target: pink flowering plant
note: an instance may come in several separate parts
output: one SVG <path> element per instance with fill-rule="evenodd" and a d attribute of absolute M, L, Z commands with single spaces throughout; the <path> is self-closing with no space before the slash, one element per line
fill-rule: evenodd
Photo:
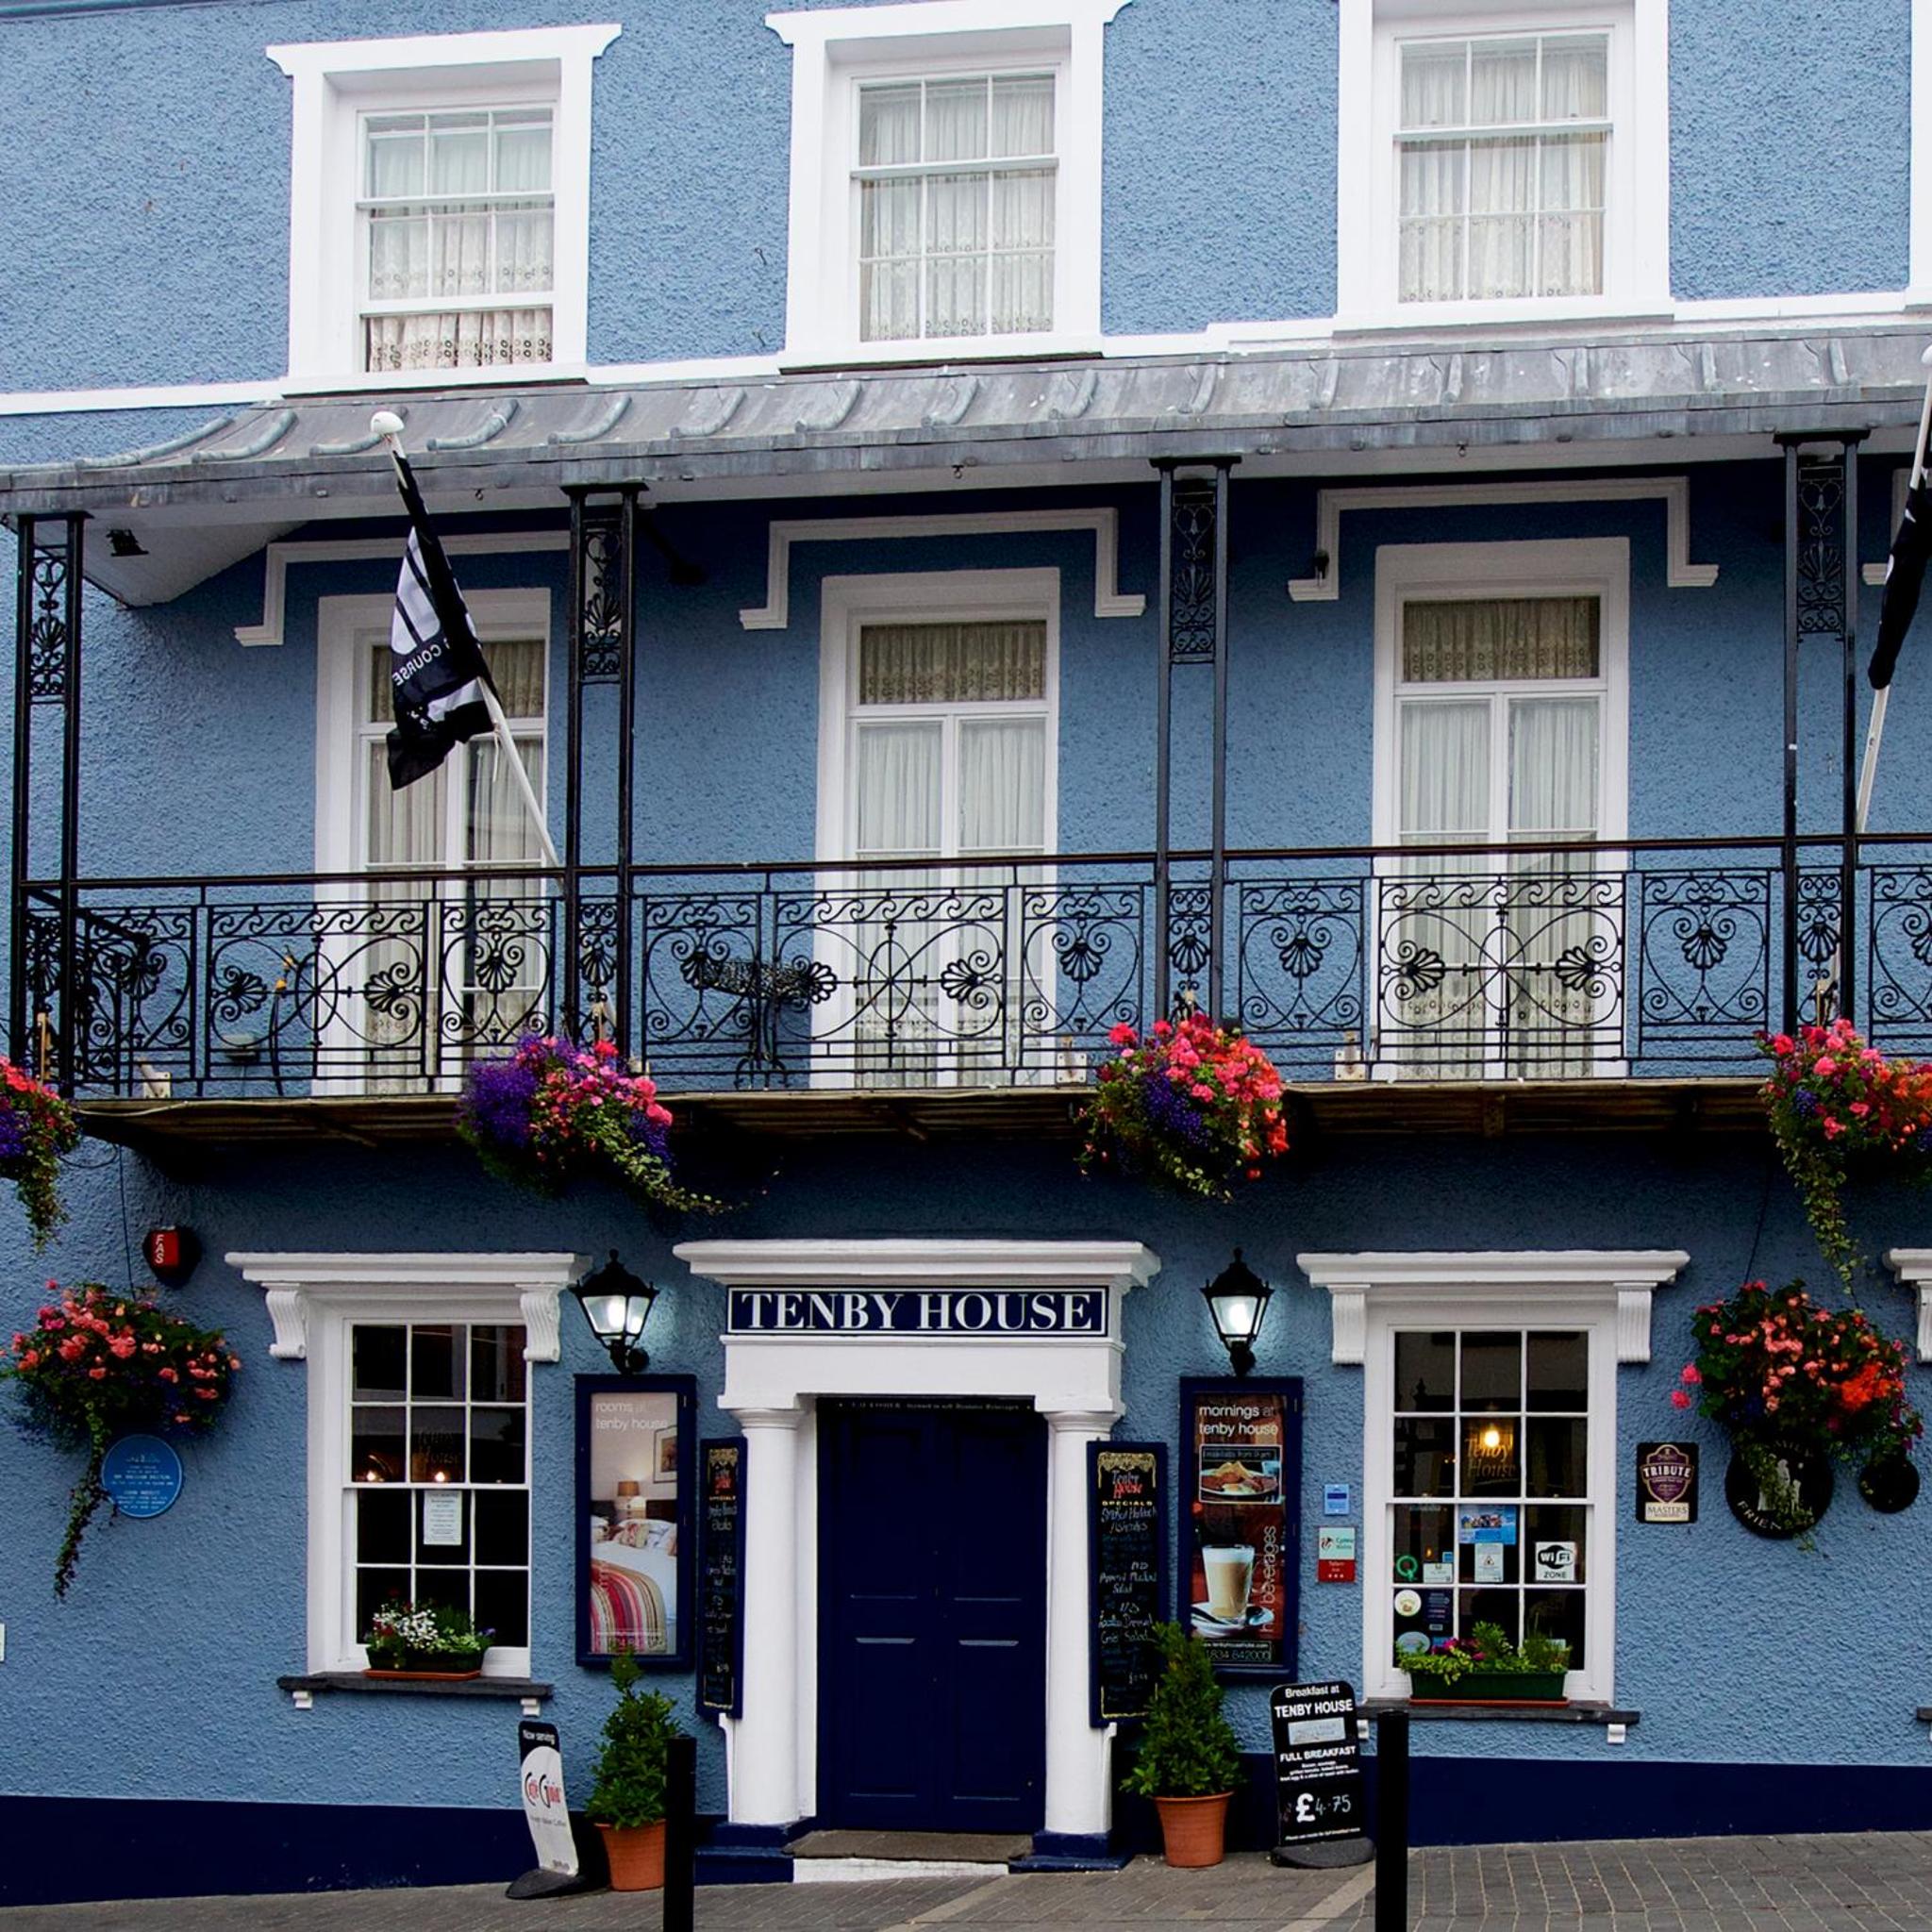
<path fill-rule="evenodd" d="M 554 1193 L 586 1172 L 603 1169 L 640 1200 L 665 1208 L 710 1213 L 723 1211 L 725 1203 L 678 1184 L 668 1150 L 673 1116 L 659 1101 L 655 1081 L 626 1070 L 613 1043 L 602 1040 L 584 1049 L 552 1034 L 523 1038 L 508 1060 L 475 1064 L 458 1109 L 458 1131 L 492 1174 Z"/>
<path fill-rule="evenodd" d="M 1924 1429 L 1922 1416 L 1907 1402 L 1907 1344 L 1882 1335 L 1858 1308 L 1830 1309 L 1812 1300 L 1799 1281 L 1775 1291 L 1757 1281 L 1746 1284 L 1726 1301 L 1699 1307 L 1691 1324 L 1699 1353 L 1682 1371 L 1671 1402 L 1678 1410 L 1695 1407 L 1728 1430 L 1775 1513 L 1791 1528 L 1807 1528 L 1809 1519 L 1778 1459 L 1777 1446 L 1791 1443 L 1867 1465 L 1909 1456 Z"/>
<path fill-rule="evenodd" d="M 12 1335 L 10 1346 L 0 1348 L 0 1379 L 14 1382 L 25 1406 L 24 1426 L 62 1447 L 87 1451 L 87 1468 L 72 1493 L 69 1520 L 56 1564 L 55 1593 L 64 1597 L 75 1576 L 82 1537 L 107 1495 L 101 1481 L 102 1463 L 113 1440 L 131 1433 L 200 1434 L 211 1429 L 225 1407 L 240 1363 L 220 1332 L 200 1329 L 146 1299 L 91 1283 L 63 1292 L 50 1281 L 50 1300 L 39 1309 L 35 1328 Z"/>
<path fill-rule="evenodd" d="M 25 1214 L 36 1248 L 42 1247 L 67 1218 L 58 1187 L 60 1158 L 77 1148 L 82 1135 L 71 1108 L 54 1089 L 5 1058 L 0 1057 L 0 1175 L 11 1180 Z"/>
<path fill-rule="evenodd" d="M 1096 1091 L 1083 1106 L 1081 1166 L 1090 1172 L 1112 1167 L 1203 1198 L 1226 1200 L 1237 1179 L 1257 1179 L 1264 1160 L 1287 1152 L 1288 1139 L 1282 1116 L 1282 1080 L 1269 1058 L 1233 1027 L 1218 1026 L 1203 1015 L 1188 1015 L 1177 1024 L 1158 1020 L 1146 1037 L 1124 1023 L 1108 1034 L 1117 1055 L 1099 1069 Z"/>
<path fill-rule="evenodd" d="M 1801 1196 L 1807 1220 L 1828 1263 L 1851 1294 L 1861 1258 L 1849 1230 L 1842 1199 L 1846 1181 L 1854 1172 L 1892 1172 L 1922 1179 L 1932 1174 L 1932 1064 L 1888 1058 L 1864 1041 L 1847 1020 L 1841 1018 L 1825 1026 L 1806 1026 L 1797 1037 L 1782 1034 L 1760 1040 L 1760 1049 L 1774 1063 L 1763 1094 L 1774 1141 Z"/>

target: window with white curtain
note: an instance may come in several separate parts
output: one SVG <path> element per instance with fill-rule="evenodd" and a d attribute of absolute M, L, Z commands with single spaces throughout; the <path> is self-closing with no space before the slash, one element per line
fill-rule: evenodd
<path fill-rule="evenodd" d="M 1405 41 L 1399 45 L 1399 299 L 1404 303 L 1601 294 L 1605 286 L 1605 225 L 1610 122 L 1607 34 L 1598 32 Z"/>
<path fill-rule="evenodd" d="M 1055 75 L 1046 73 L 962 75 L 868 82 L 858 88 L 856 164 L 859 335 L 865 341 L 1041 333 L 1055 325 L 1055 258 L 1058 175 Z"/>
<path fill-rule="evenodd" d="M 371 112 L 361 116 L 362 182 L 358 207 L 362 259 L 361 344 L 364 370 L 377 373 L 546 363 L 553 359 L 553 304 L 556 275 L 552 108 L 528 106 L 420 112 Z"/>

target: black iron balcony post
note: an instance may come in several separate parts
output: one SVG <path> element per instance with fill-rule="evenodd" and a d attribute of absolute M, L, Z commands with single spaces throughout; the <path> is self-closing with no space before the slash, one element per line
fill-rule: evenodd
<path fill-rule="evenodd" d="M 567 1033 L 575 1034 L 581 1000 L 579 955 L 582 790 L 582 662 L 585 622 L 585 492 L 575 489 L 567 491 L 570 516 L 570 554 L 567 656 L 567 748 L 561 928 L 555 945 L 561 961 L 558 1023 Z"/>
<path fill-rule="evenodd" d="M 1224 1022 L 1224 932 L 1226 872 L 1226 774 L 1228 675 L 1227 583 L 1229 473 L 1232 459 L 1216 462 L 1213 490 L 1214 542 L 1214 694 L 1212 764 L 1209 965 L 1208 1008 L 1217 1024 Z"/>
<path fill-rule="evenodd" d="M 1782 890 L 1781 976 L 1781 1029 L 1790 1035 L 1798 1024 L 1798 815 L 1797 810 L 1800 618 L 1799 613 L 1799 459 L 1797 441 L 1783 441 L 1785 459 L 1785 625 L 1783 683 L 1782 840 L 1780 860 Z"/>
<path fill-rule="evenodd" d="M 1159 492 L 1159 569 L 1158 600 L 1161 627 L 1157 691 L 1157 789 L 1154 865 L 1154 1016 L 1164 1017 L 1171 1005 L 1171 976 L 1168 937 L 1170 881 L 1171 755 L 1171 686 L 1173 645 L 1173 554 L 1174 492 L 1173 465 L 1158 465 Z"/>
<path fill-rule="evenodd" d="M 1857 777 L 1859 680 L 1857 642 L 1859 578 L 1858 508 L 1858 463 L 1860 436 L 1848 436 L 1842 440 L 1842 534 L 1840 546 L 1842 595 L 1841 847 L 1838 966 L 1839 1011 L 1848 1018 L 1855 1017 L 1858 849 Z"/>
<path fill-rule="evenodd" d="M 23 514 L 18 521 L 18 539 L 14 691 L 10 905 L 9 921 L 8 1057 L 17 1064 L 28 1064 L 26 971 L 27 910 L 25 885 L 29 873 L 28 813 L 30 795 L 32 696 L 33 691 L 31 640 L 34 582 L 34 517 Z"/>

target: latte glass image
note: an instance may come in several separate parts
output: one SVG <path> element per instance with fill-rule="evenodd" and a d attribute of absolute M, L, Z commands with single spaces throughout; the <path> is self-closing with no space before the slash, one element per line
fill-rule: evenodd
<path fill-rule="evenodd" d="M 1202 1551 L 1208 1610 L 1215 1619 L 1231 1624 L 1242 1622 L 1246 1615 L 1255 1555 L 1251 1545 L 1209 1546 Z"/>

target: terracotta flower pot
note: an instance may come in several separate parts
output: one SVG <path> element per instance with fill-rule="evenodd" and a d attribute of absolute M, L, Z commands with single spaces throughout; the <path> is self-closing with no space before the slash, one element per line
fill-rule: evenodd
<path fill-rule="evenodd" d="M 605 1843 L 608 1859 L 611 1888 L 616 1890 L 638 1891 L 662 1889 L 664 1877 L 666 1825 L 662 1821 L 640 1826 L 620 1827 L 599 1823 L 597 1826 Z"/>
<path fill-rule="evenodd" d="M 1193 1869 L 1210 1867 L 1221 1862 L 1224 1852 L 1225 1822 L 1231 1792 L 1200 1797 L 1155 1797 L 1155 1802 L 1161 1823 L 1166 1862 L 1172 1867 Z"/>

